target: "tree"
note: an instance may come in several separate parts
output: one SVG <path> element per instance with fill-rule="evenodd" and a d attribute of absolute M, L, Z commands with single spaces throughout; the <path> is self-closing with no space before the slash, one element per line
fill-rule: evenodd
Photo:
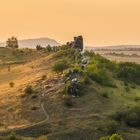
<path fill-rule="evenodd" d="M 37 51 L 42 50 L 44 48 L 40 45 L 37 45 L 36 48 Z"/>
<path fill-rule="evenodd" d="M 12 38 L 8 38 L 8 40 L 6 42 L 6 47 L 13 48 L 14 49 L 19 47 L 18 43 L 18 39 L 15 37 L 10 37 Z"/>
<path fill-rule="evenodd" d="M 46 48 L 48 52 L 51 52 L 52 50 L 51 46 L 49 44 Z"/>

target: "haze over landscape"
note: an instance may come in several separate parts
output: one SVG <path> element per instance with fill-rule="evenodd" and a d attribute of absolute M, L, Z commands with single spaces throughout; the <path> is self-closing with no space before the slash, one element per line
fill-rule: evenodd
<path fill-rule="evenodd" d="M 75 0 L 19 0 L 11 0 L 13 1 L 5 0 L 0 0 L 0 13 L 1 21 L 0 32 L 1 30 L 0 37 L 0 41 L 3 42 L 9 37 L 14 35 L 18 37 L 18 39 L 22 39 L 46 37 L 52 38 L 63 44 L 67 41 L 72 39 L 73 36 L 82 34 L 84 37 L 86 46 L 91 46 L 114 45 L 121 45 L 125 44 L 127 45 L 140 44 L 140 27 L 139 29 L 140 21 L 140 0 Z"/>

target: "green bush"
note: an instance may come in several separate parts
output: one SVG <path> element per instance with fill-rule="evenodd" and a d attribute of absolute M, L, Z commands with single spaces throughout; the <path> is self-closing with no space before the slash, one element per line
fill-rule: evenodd
<path fill-rule="evenodd" d="M 138 106 L 136 107 L 134 107 L 128 111 L 123 119 L 127 125 L 131 126 L 132 127 L 140 127 L 140 107 Z"/>
<path fill-rule="evenodd" d="M 109 98 L 108 92 L 106 91 L 102 91 L 101 94 L 103 97 L 108 98 Z"/>
<path fill-rule="evenodd" d="M 97 54 L 92 57 L 91 58 L 90 63 L 92 64 L 96 64 L 98 68 L 103 69 L 104 69 L 104 68 L 112 71 L 116 71 L 118 67 L 118 65 L 114 62 L 107 59 L 98 54 Z"/>
<path fill-rule="evenodd" d="M 32 106 L 31 109 L 32 110 L 34 111 L 38 109 L 38 107 L 34 106 Z"/>
<path fill-rule="evenodd" d="M 121 135 L 117 134 L 113 134 L 112 136 L 108 136 L 100 138 L 100 140 L 124 140 Z"/>
<path fill-rule="evenodd" d="M 140 97 L 135 97 L 135 99 L 133 99 L 137 102 L 140 101 Z"/>
<path fill-rule="evenodd" d="M 124 80 L 129 82 L 133 82 L 139 84 L 140 84 L 140 77 L 139 79 L 140 75 L 140 65 L 138 64 L 127 62 L 123 63 L 120 63 L 119 66 L 118 73 L 118 77 Z"/>
<path fill-rule="evenodd" d="M 16 133 L 15 132 L 11 132 L 9 136 L 8 135 L 8 140 L 16 140 Z"/>
<path fill-rule="evenodd" d="M 69 68 L 69 65 L 66 61 L 62 60 L 64 61 L 59 61 L 57 62 L 53 65 L 52 70 L 56 72 L 57 73 L 61 73 L 65 70 Z"/>
<path fill-rule="evenodd" d="M 130 88 L 131 87 L 127 86 L 126 85 L 125 90 L 128 94 L 130 92 Z"/>
<path fill-rule="evenodd" d="M 105 133 L 111 134 L 116 133 L 120 125 L 117 121 L 111 120 L 110 121 L 103 124 L 99 126 L 98 130 L 99 130 Z"/>
<path fill-rule="evenodd" d="M 100 68 L 98 68 L 96 64 L 91 64 L 86 67 L 86 72 L 89 77 L 93 80 L 102 85 L 108 86 L 112 85 L 112 80 L 111 82 L 110 76 L 106 69 Z"/>
<path fill-rule="evenodd" d="M 83 87 L 81 82 L 80 84 L 80 80 L 77 84 L 76 87 L 73 87 L 72 83 L 70 82 L 72 81 L 67 81 L 69 82 L 66 82 L 64 87 L 63 94 L 68 95 L 81 96 L 83 95 Z"/>
<path fill-rule="evenodd" d="M 25 88 L 24 92 L 27 94 L 31 94 L 34 93 L 33 87 L 30 85 L 29 85 Z"/>
<path fill-rule="evenodd" d="M 85 56 L 93 57 L 95 54 L 93 51 L 89 51 L 87 49 L 84 53 Z"/>
<path fill-rule="evenodd" d="M 67 95 L 63 98 L 64 100 L 64 105 L 67 107 L 72 107 L 73 105 L 72 97 Z"/>
<path fill-rule="evenodd" d="M 124 123 L 131 127 L 140 127 L 140 106 L 135 106 L 137 107 L 134 107 L 128 110 L 123 111 L 116 113 L 113 117 L 116 121 L 123 122 L 121 121 L 126 122 Z"/>

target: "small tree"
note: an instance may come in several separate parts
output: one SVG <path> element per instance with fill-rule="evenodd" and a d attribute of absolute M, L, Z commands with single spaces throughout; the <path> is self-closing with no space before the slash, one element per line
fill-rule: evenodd
<path fill-rule="evenodd" d="M 12 38 L 8 38 L 8 40 L 6 42 L 6 47 L 13 48 L 14 49 L 19 47 L 17 38 L 15 37 L 10 37 Z"/>
<path fill-rule="evenodd" d="M 37 51 L 42 50 L 44 48 L 40 45 L 37 45 L 36 48 Z"/>
<path fill-rule="evenodd" d="M 49 44 L 46 48 L 48 52 L 51 52 L 52 50 L 51 46 Z"/>

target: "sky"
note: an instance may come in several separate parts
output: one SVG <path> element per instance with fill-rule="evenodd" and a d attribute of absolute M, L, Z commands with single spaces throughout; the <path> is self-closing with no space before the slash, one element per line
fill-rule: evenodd
<path fill-rule="evenodd" d="M 132 45 L 136 44 L 140 44 L 140 0 L 0 0 L 0 41 L 5 41 L 8 37 L 15 36 L 19 39 L 33 38 L 44 37 L 48 37 L 56 40 L 61 43 L 64 43 L 73 39 L 73 37 L 79 35 L 83 35 L 84 39 L 85 45 L 94 46 L 111 45 L 128 44 Z"/>

